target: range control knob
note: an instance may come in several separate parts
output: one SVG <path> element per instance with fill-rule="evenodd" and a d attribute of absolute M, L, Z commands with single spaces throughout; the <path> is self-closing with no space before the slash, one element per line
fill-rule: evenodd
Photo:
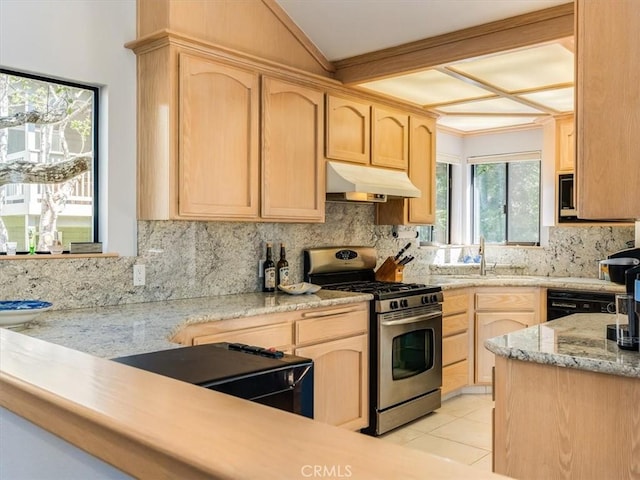
<path fill-rule="evenodd" d="M 404 308 L 408 308 L 408 300 L 406 299 L 402 299 L 400 302 L 400 306 Z"/>
<path fill-rule="evenodd" d="M 398 302 L 394 300 L 392 300 L 389 305 L 391 309 L 397 309 L 398 307 Z"/>
<path fill-rule="evenodd" d="M 428 304 L 430 301 L 429 296 L 426 295 L 421 297 L 421 303 L 424 305 Z"/>
<path fill-rule="evenodd" d="M 432 296 L 431 294 L 431 303 L 438 303 L 438 296 L 437 294 L 433 294 Z"/>

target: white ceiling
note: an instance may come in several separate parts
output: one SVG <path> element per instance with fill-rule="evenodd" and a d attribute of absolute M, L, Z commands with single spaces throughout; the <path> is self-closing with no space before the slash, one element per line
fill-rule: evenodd
<path fill-rule="evenodd" d="M 333 61 L 459 30 L 567 3 L 570 0 L 276 0 L 298 26 L 329 60 Z"/>
<path fill-rule="evenodd" d="M 573 110 L 573 53 L 562 43 L 533 48 L 529 51 L 487 57 L 362 84 L 364 88 L 422 105 L 440 115 L 439 124 L 463 132 L 469 132 L 534 123 L 541 116 Z M 276 0 L 292 19 L 328 59 L 333 61 L 459 30 L 567 3 L 567 0 Z"/>

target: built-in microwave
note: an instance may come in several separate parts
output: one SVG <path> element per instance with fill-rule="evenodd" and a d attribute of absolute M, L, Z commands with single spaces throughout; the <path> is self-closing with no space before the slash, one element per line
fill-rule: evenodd
<path fill-rule="evenodd" d="M 559 222 L 575 221 L 578 220 L 575 201 L 574 174 L 560 174 L 558 182 L 558 194 Z"/>

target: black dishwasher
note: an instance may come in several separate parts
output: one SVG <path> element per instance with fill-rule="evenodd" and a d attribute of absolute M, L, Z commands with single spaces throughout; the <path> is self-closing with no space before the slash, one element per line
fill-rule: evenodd
<path fill-rule="evenodd" d="M 114 361 L 172 378 L 304 416 L 313 418 L 313 364 L 312 360 L 258 347 L 240 344 L 220 343 L 213 343 L 116 358 Z"/>
<path fill-rule="evenodd" d="M 549 321 L 576 313 L 615 313 L 615 293 L 562 290 L 555 290 L 549 289 L 547 292 L 547 320 Z"/>

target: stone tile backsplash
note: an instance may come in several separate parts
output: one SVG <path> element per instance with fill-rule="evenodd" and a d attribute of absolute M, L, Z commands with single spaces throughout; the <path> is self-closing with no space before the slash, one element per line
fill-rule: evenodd
<path fill-rule="evenodd" d="M 138 257 L 94 258 L 72 258 L 61 260 L 0 260 L 0 299 L 39 299 L 52 301 L 56 308 L 75 308 L 187 298 L 258 291 L 260 287 L 258 276 L 258 262 L 264 258 L 264 242 L 273 241 L 275 256 L 279 254 L 279 242 L 285 242 L 293 282 L 303 281 L 303 250 L 312 247 L 343 245 L 376 245 L 380 264 L 387 256 L 395 254 L 407 241 L 413 243 L 410 253 L 417 259 L 406 267 L 412 278 L 428 277 L 432 263 L 442 263 L 443 249 L 436 247 L 418 247 L 418 240 L 411 235 L 416 228 L 400 227 L 412 238 L 393 238 L 391 226 L 374 226 L 375 206 L 366 204 L 327 203 L 325 224 L 229 222 L 138 221 Z M 597 277 L 597 261 L 622 248 L 634 237 L 634 227 L 568 227 L 551 229 L 549 247 L 504 247 L 487 245 L 486 263 L 525 265 L 523 273 L 531 275 Z M 131 267 L 135 264 L 144 264 L 146 268 L 146 286 L 133 287 Z"/>

